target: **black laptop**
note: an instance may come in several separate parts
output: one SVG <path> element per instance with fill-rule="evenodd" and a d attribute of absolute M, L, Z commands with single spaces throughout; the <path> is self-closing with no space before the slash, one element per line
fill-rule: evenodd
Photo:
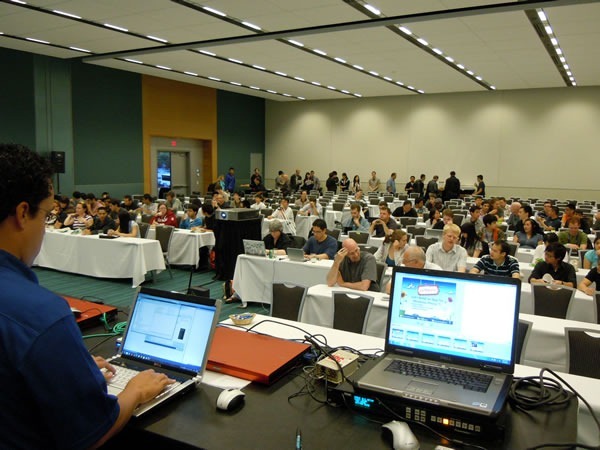
<path fill-rule="evenodd" d="M 401 267 L 396 266 L 393 271 L 384 356 L 374 367 L 356 381 L 359 387 L 374 392 L 405 398 L 432 406 L 438 405 L 446 408 L 493 417 L 502 410 L 513 378 L 520 297 L 520 279 Z"/>

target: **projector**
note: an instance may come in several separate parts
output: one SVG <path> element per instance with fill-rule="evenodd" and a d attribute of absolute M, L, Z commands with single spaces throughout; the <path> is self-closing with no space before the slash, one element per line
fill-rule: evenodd
<path fill-rule="evenodd" d="M 220 220 L 238 221 L 242 220 L 255 219 L 259 217 L 259 211 L 254 209 L 244 208 L 234 208 L 230 209 L 224 209 L 216 211 L 216 218 Z"/>

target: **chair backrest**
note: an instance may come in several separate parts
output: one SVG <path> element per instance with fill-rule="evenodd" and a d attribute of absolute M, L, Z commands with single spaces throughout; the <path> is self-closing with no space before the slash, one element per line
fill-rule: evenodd
<path fill-rule="evenodd" d="M 380 288 L 380 292 L 384 292 L 383 280 L 385 275 L 386 267 L 387 269 L 387 264 L 378 262 L 377 261 L 376 266 L 377 280 L 376 280 Z"/>
<path fill-rule="evenodd" d="M 567 372 L 571 374 L 587 377 L 600 379 L 600 332 L 597 330 L 565 327 L 567 363 Z M 594 336 L 587 333 L 595 334 Z"/>
<path fill-rule="evenodd" d="M 344 202 L 334 202 L 332 205 L 333 212 L 334 211 L 343 211 L 345 204 Z"/>
<path fill-rule="evenodd" d="M 431 245 L 438 242 L 440 240 L 436 237 L 428 238 L 424 236 L 418 236 L 420 235 L 416 236 L 416 245 L 424 249 L 425 251 Z"/>
<path fill-rule="evenodd" d="M 272 293 L 271 316 L 296 321 L 300 321 L 303 306 L 307 290 L 307 287 L 296 285 L 290 285 L 282 283 L 273 283 L 272 288 Z"/>
<path fill-rule="evenodd" d="M 534 302 L 534 314 L 543 316 L 566 319 L 570 303 L 575 294 L 575 289 L 568 287 L 556 285 L 536 284 L 532 284 L 532 290 Z"/>
<path fill-rule="evenodd" d="M 169 250 L 172 236 L 174 230 L 174 226 L 156 226 L 155 230 L 156 234 L 155 238 L 159 241 L 163 254 L 167 254 Z"/>
<path fill-rule="evenodd" d="M 378 248 L 379 247 L 363 244 L 359 244 L 359 249 L 360 247 L 361 251 L 365 251 L 370 253 L 374 255 L 377 252 Z"/>
<path fill-rule="evenodd" d="M 271 208 L 262 208 L 264 209 L 260 210 L 260 214 L 265 217 L 271 216 L 273 213 L 273 209 Z"/>
<path fill-rule="evenodd" d="M 411 234 L 413 236 L 424 236 L 426 228 L 424 227 L 419 227 L 415 225 L 409 225 L 405 228 L 407 229 L 407 233 Z"/>
<path fill-rule="evenodd" d="M 589 248 L 584 250 L 580 249 L 578 250 L 579 258 L 579 267 L 583 268 L 584 266 L 585 255 L 589 250 Z"/>
<path fill-rule="evenodd" d="M 146 214 L 142 214 L 141 220 L 143 223 L 147 223 L 149 224 L 153 216 L 154 215 Z"/>
<path fill-rule="evenodd" d="M 430 213 L 428 212 L 424 212 L 422 218 L 424 222 L 428 220 L 429 219 Z"/>
<path fill-rule="evenodd" d="M 369 200 L 369 204 L 372 206 L 378 206 L 380 201 L 378 197 L 371 197 Z"/>
<path fill-rule="evenodd" d="M 137 224 L 139 228 L 140 236 L 142 238 L 146 238 L 148 234 L 149 228 L 150 230 L 150 226 L 149 224 L 144 222 L 141 222 Z"/>
<path fill-rule="evenodd" d="M 333 301 L 333 328 L 356 333 L 364 334 L 374 298 L 370 296 L 362 294 L 345 292 L 332 291 Z"/>
<path fill-rule="evenodd" d="M 594 320 L 595 318 L 594 323 L 596 323 L 600 324 L 599 309 L 600 311 L 600 293 L 596 292 L 594 296 L 593 308 Z"/>
<path fill-rule="evenodd" d="M 460 227 L 461 226 L 465 216 L 462 214 L 454 214 L 453 217 L 453 223 Z"/>
<path fill-rule="evenodd" d="M 348 234 L 351 239 L 355 240 L 357 244 L 365 244 L 367 243 L 369 238 L 369 232 L 350 231 Z"/>
<path fill-rule="evenodd" d="M 416 225 L 417 221 L 417 218 L 415 217 L 400 217 L 400 223 L 403 228 L 404 228 L 410 225 L 412 226 Z"/>
<path fill-rule="evenodd" d="M 515 362 L 519 364 L 523 364 L 523 361 L 526 347 L 529 337 L 532 326 L 532 322 L 520 319 L 518 323 L 517 336 L 517 342 L 515 358 Z"/>
<path fill-rule="evenodd" d="M 517 250 L 520 244 L 518 242 L 508 241 L 507 240 L 507 244 L 509 245 L 509 255 L 515 257 L 517 252 Z"/>
<path fill-rule="evenodd" d="M 290 236 L 292 241 L 292 245 L 290 245 L 294 248 L 303 248 L 306 242 L 306 238 L 302 237 L 304 236 L 295 235 L 294 236 Z"/>
<path fill-rule="evenodd" d="M 383 198 L 387 203 L 392 203 L 394 200 L 394 196 L 392 195 L 384 195 Z"/>
<path fill-rule="evenodd" d="M 339 228 L 328 228 L 327 230 L 327 234 L 333 237 L 334 239 L 339 240 L 339 238 L 341 231 Z"/>

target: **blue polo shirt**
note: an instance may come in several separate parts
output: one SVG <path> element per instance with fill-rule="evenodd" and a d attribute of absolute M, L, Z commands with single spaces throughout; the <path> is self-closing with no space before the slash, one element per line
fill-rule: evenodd
<path fill-rule="evenodd" d="M 81 449 L 90 447 L 106 434 L 116 421 L 119 414 L 117 398 L 107 394 L 105 380 L 83 343 L 80 331 L 65 300 L 40 286 L 36 276 L 27 266 L 11 254 L 0 250 L 0 366 L 0 433 L 0 447 L 10 448 Z"/>
<path fill-rule="evenodd" d="M 303 249 L 306 254 L 327 254 L 329 259 L 333 260 L 337 251 L 337 240 L 331 236 L 327 235 L 326 239 L 319 243 L 314 236 L 311 236 L 306 243 Z"/>

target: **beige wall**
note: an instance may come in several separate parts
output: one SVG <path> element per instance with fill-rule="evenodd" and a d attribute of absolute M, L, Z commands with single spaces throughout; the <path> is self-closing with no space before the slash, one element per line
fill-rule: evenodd
<path fill-rule="evenodd" d="M 435 173 L 445 180 L 450 170 L 455 170 L 463 184 L 474 182 L 477 174 L 483 173 L 490 195 L 548 196 L 561 198 L 600 199 L 600 184 L 597 180 L 600 136 L 600 88 L 591 87 L 429 95 L 303 102 L 266 102 L 266 176 L 270 178 L 280 169 L 291 172 L 297 167 L 304 172 L 313 168 L 324 182 L 329 171 L 347 172 L 350 178 L 358 173 L 364 183 L 375 169 L 384 183 L 392 171 L 398 172 L 397 182 L 403 186 L 409 175 L 425 173 L 428 180 Z"/>

